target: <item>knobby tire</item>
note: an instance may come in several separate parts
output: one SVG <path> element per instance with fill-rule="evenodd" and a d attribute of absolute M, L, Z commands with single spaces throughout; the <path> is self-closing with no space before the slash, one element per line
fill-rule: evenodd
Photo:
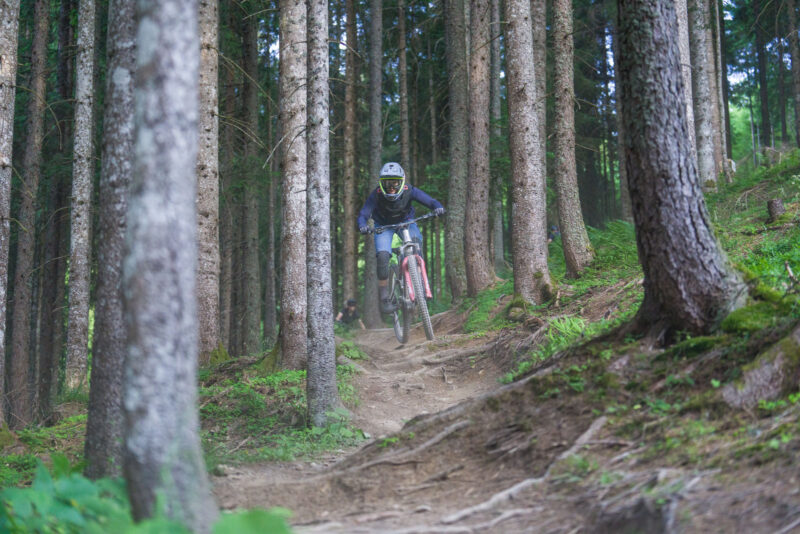
<path fill-rule="evenodd" d="M 407 263 L 414 291 L 416 305 L 422 320 L 426 336 L 428 340 L 433 340 L 434 336 L 433 329 L 427 305 L 426 296 L 417 262 L 417 257 L 413 255 L 408 257 Z"/>
<path fill-rule="evenodd" d="M 393 313 L 393 326 L 396 337 L 401 344 L 407 343 L 410 327 L 410 310 L 405 309 L 406 295 L 405 285 L 397 266 L 393 264 L 391 272 L 391 278 L 390 285 L 392 297 L 396 307 Z"/>

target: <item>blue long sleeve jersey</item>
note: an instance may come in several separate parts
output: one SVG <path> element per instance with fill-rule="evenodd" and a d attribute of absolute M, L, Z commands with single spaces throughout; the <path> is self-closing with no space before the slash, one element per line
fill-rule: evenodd
<path fill-rule="evenodd" d="M 375 188 L 367 198 L 359 213 L 357 223 L 359 228 L 367 225 L 367 220 L 372 217 L 377 225 L 395 224 L 415 218 L 415 209 L 412 204 L 412 200 L 420 203 L 432 210 L 443 207 L 440 202 L 414 186 L 406 185 L 400 198 L 392 202 L 386 199 L 379 188 Z"/>

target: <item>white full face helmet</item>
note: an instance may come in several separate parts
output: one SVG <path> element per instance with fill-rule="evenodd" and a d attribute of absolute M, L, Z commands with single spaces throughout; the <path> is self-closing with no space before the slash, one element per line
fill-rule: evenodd
<path fill-rule="evenodd" d="M 397 200 L 401 195 L 403 191 L 405 183 L 405 173 L 401 165 L 395 162 L 390 162 L 383 165 L 380 172 L 379 182 L 379 186 L 383 194 L 388 200 L 393 201 Z"/>

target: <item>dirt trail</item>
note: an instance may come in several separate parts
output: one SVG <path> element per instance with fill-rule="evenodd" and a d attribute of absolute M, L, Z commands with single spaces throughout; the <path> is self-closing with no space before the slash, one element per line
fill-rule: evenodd
<path fill-rule="evenodd" d="M 529 378 L 502 387 L 497 378 L 512 366 L 514 354 L 527 352 L 543 331 L 538 322 L 477 338 L 461 334 L 461 318 L 453 311 L 435 316 L 436 341 L 427 342 L 418 328 L 405 346 L 398 344 L 391 329 L 360 332 L 354 341 L 369 355 L 355 381 L 361 403 L 353 412 L 354 423 L 374 438 L 358 450 L 339 451 L 314 462 L 271 463 L 233 467 L 214 481 L 216 497 L 223 509 L 282 506 L 293 510 L 292 525 L 298 533 L 399 534 L 464 533 L 547 533 L 800 532 L 800 470 L 796 461 L 776 462 L 760 468 L 745 464 L 724 470 L 665 464 L 656 452 L 648 454 L 645 443 L 617 438 L 610 429 L 614 424 L 590 404 L 568 395 L 546 396 L 541 384 L 559 363 L 557 356 L 532 369 Z"/>

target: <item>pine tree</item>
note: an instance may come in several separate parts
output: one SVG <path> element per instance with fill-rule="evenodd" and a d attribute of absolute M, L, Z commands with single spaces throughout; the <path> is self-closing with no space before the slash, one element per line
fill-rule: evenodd
<path fill-rule="evenodd" d="M 306 186 L 306 60 L 306 3 L 298 0 L 280 0 L 280 97 L 282 104 L 281 114 L 283 145 L 282 169 L 283 185 L 283 203 L 281 293 L 281 324 L 280 329 L 283 366 L 290 369 L 299 369 L 305 366 L 307 333 L 306 320 Z"/>
<path fill-rule="evenodd" d="M 677 41 L 677 21 L 674 4 L 671 0 L 618 0 L 620 36 L 620 95 L 626 132 L 626 161 L 640 260 L 644 273 L 644 299 L 636 318 L 637 327 L 659 338 L 669 330 L 684 330 L 695 333 L 707 332 L 715 328 L 727 313 L 741 304 L 747 289 L 732 269 L 714 237 L 702 193 L 699 178 L 687 141 L 689 127 L 683 105 L 683 86 Z M 652 116 L 653 110 L 674 110 L 657 121 L 641 119 Z"/>
<path fill-rule="evenodd" d="M 473 296 L 493 282 L 494 276 L 488 243 L 489 184 L 490 180 L 489 163 L 489 87 L 490 65 L 489 31 L 490 15 L 490 4 L 488 0 L 471 0 L 470 5 L 469 110 L 469 121 L 470 143 L 465 219 L 465 256 L 471 259 L 466 265 L 468 295 Z"/>
<path fill-rule="evenodd" d="M 328 236 L 330 232 L 330 209 L 329 130 L 328 35 L 327 0 L 310 0 L 308 4 L 308 136 L 308 184 L 307 207 L 309 234 L 317 236 Z M 324 238 L 317 240 L 307 240 L 308 269 L 307 276 L 308 320 L 308 355 L 307 392 L 309 421 L 315 426 L 324 426 L 328 421 L 329 413 L 339 405 L 336 375 L 336 355 L 333 324 L 331 273 L 331 240 Z M 352 20 L 348 17 L 348 27 Z"/>
<path fill-rule="evenodd" d="M 198 135 L 198 77 L 200 46 L 198 35 L 197 4 L 195 0 L 139 0 L 137 4 L 137 42 L 149 45 L 138 52 L 135 88 L 135 156 L 128 216 L 127 253 L 124 264 L 125 321 L 128 327 L 128 351 L 124 375 L 125 445 L 125 472 L 133 515 L 138 520 L 154 515 L 161 505 L 168 516 L 187 525 L 192 532 L 209 532 L 217 513 L 208 482 L 200 444 L 196 378 L 198 346 L 197 297 L 195 293 L 197 265 L 195 176 Z"/>
<path fill-rule="evenodd" d="M 1 10 L 5 15 L 0 22 L 0 355 L 5 355 L 6 309 L 10 236 L 10 223 L 13 137 L 17 63 L 17 49 L 19 14 L 19 0 L 5 0 Z M 0 399 L 5 399 L 5 356 L 0 358 Z M 0 428 L 6 424 L 5 404 L 3 401 L 0 405 Z"/>
<path fill-rule="evenodd" d="M 99 187 L 99 219 L 97 249 L 97 276 L 95 328 L 85 449 L 86 475 L 92 478 L 113 477 L 122 475 L 122 455 L 123 419 L 121 396 L 127 339 L 123 313 L 122 275 L 128 194 L 131 181 L 133 149 L 133 83 L 136 65 L 134 20 L 135 8 L 133 0 L 111 0 L 109 8 L 107 58 L 108 75 L 106 81 L 102 163 Z"/>
<path fill-rule="evenodd" d="M 94 177 L 94 86 L 95 28 L 95 0 L 80 0 L 78 18 L 78 46 L 76 74 L 74 159 L 71 204 L 71 240 L 69 282 L 69 312 L 67 345 L 66 386 L 70 389 L 81 389 L 86 386 L 87 374 L 91 255 L 91 240 L 92 204 Z"/>
<path fill-rule="evenodd" d="M 31 318 L 32 282 L 35 240 L 35 221 L 36 209 L 35 200 L 39 185 L 41 170 L 43 130 L 43 116 L 45 107 L 46 87 L 45 72 L 49 17 L 48 3 L 44 0 L 36 0 L 34 4 L 34 16 L 33 41 L 31 53 L 30 94 L 27 112 L 26 136 L 21 168 L 22 190 L 18 219 L 20 230 L 18 234 L 12 323 L 8 397 L 10 406 L 9 426 L 19 428 L 29 423 L 32 415 L 31 397 L 29 389 L 29 373 L 31 353 Z"/>
<path fill-rule="evenodd" d="M 537 87 L 532 53 L 533 49 L 533 32 L 529 22 L 531 16 L 529 0 L 505 0 L 509 120 L 509 139 L 511 159 L 513 212 L 511 226 L 515 294 L 534 304 L 542 304 L 551 294 L 551 283 L 547 260 L 545 204 L 546 197 L 545 180 L 542 163 Z"/>
<path fill-rule="evenodd" d="M 198 276 L 197 283 L 198 305 L 198 316 L 200 328 L 199 354 L 201 366 L 210 363 L 211 354 L 220 345 L 220 297 L 219 293 L 220 267 L 219 236 L 219 170 L 218 145 L 219 141 L 218 106 L 218 39 L 219 11 L 218 0 L 199 0 L 200 56 L 199 84 L 200 90 L 200 122 L 197 170 L 198 246 Z"/>

